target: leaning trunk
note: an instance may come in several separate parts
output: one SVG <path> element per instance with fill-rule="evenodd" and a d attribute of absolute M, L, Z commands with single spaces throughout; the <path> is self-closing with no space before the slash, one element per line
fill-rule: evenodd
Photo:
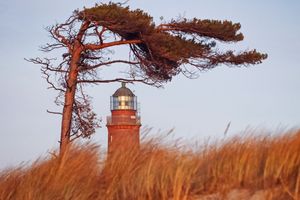
<path fill-rule="evenodd" d="M 67 85 L 65 94 L 65 98 L 63 110 L 62 115 L 61 134 L 60 145 L 60 153 L 62 154 L 67 149 L 70 142 L 70 137 L 72 120 L 73 106 L 74 106 L 76 89 L 78 72 L 78 62 L 80 58 L 80 54 L 81 52 L 78 47 L 78 50 L 73 50 L 70 66 L 70 68 L 67 81 Z M 76 47 L 73 48 L 76 49 Z"/>

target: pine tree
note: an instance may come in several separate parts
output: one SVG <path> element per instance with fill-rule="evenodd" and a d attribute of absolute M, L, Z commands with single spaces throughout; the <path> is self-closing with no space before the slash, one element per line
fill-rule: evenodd
<path fill-rule="evenodd" d="M 42 72 L 51 88 L 60 91 L 55 102 L 63 107 L 62 113 L 49 112 L 62 115 L 60 148 L 63 153 L 70 142 L 79 137 L 89 137 L 99 125 L 95 114 L 92 110 L 89 96 L 85 94 L 83 87 L 89 83 L 94 84 L 116 82 L 139 82 L 158 87 L 169 81 L 178 74 L 183 74 L 188 77 L 195 77 L 198 71 L 206 71 L 223 64 L 230 66 L 247 66 L 261 63 L 268 56 L 253 50 L 237 52 L 232 50 L 222 51 L 218 49 L 218 44 L 236 43 L 243 40 L 243 34 L 239 31 L 242 25 L 229 21 L 190 19 L 182 18 L 156 25 L 150 15 L 139 9 L 133 10 L 121 4 L 115 3 L 96 5 L 91 8 L 85 8 L 81 11 L 77 10 L 63 23 L 55 24 L 47 29 L 55 42 L 43 46 L 42 51 L 49 52 L 61 49 L 65 50 L 58 64 L 59 59 L 41 58 L 30 59 L 29 61 L 42 66 Z M 117 73 L 114 79 L 99 78 L 100 70 L 118 64 L 126 64 L 130 67 L 126 76 Z M 128 50 L 128 59 L 113 59 L 111 49 L 118 46 L 126 46 Z"/>

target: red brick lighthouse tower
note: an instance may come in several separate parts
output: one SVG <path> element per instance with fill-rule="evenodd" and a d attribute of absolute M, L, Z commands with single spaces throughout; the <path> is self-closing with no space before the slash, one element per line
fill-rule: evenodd
<path fill-rule="evenodd" d="M 133 148 L 139 147 L 139 135 L 141 123 L 137 111 L 137 98 L 130 89 L 126 87 L 125 83 L 122 83 L 122 87 L 117 90 L 111 97 L 110 100 L 111 116 L 107 116 L 108 140 L 108 152 L 112 152 L 116 149 L 121 148 Z"/>

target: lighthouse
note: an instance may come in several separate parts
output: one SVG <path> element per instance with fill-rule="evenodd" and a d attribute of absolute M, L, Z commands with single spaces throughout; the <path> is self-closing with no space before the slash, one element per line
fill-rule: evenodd
<path fill-rule="evenodd" d="M 110 98 L 110 104 L 111 116 L 107 116 L 108 140 L 108 152 L 113 152 L 118 149 L 129 148 L 138 148 L 139 146 L 140 133 L 141 121 L 137 111 L 137 98 L 131 90 L 127 88 L 125 83 L 122 83 L 122 86 L 118 89 L 115 92 Z"/>

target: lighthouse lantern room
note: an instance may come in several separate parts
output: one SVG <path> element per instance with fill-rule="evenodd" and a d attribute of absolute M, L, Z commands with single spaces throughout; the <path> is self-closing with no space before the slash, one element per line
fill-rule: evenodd
<path fill-rule="evenodd" d="M 111 101 L 110 106 L 111 104 L 111 110 L 137 110 L 137 99 L 136 97 L 131 90 L 127 88 L 125 83 L 122 83 L 122 87 L 117 90 L 111 97 Z"/>

